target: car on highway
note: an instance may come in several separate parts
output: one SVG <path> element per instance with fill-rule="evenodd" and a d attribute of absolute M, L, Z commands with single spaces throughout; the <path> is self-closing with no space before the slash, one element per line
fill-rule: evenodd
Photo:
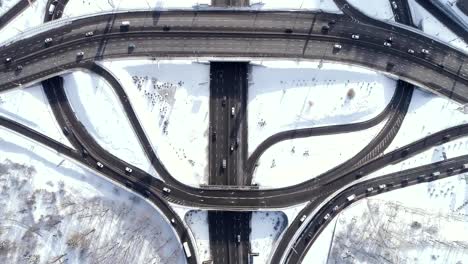
<path fill-rule="evenodd" d="M 168 187 L 163 187 L 163 192 L 167 194 L 171 193 L 171 189 L 167 188 Z"/>
<path fill-rule="evenodd" d="M 300 218 L 299 222 L 300 220 L 300 223 L 302 223 L 306 220 L 307 216 L 308 215 L 304 215 Z"/>
<path fill-rule="evenodd" d="M 384 44 L 384 46 L 389 47 L 393 46 L 392 45 L 391 42 L 385 41 Z"/>
<path fill-rule="evenodd" d="M 321 30 L 323 34 L 327 34 L 329 31 L 330 27 L 327 25 L 323 25 Z"/>
<path fill-rule="evenodd" d="M 84 56 L 84 52 L 80 51 L 79 52 L 78 51 L 76 55 L 78 58 L 82 58 Z"/>
<path fill-rule="evenodd" d="M 7 64 L 12 62 L 12 58 L 11 57 L 7 57 L 5 60 L 5 64 L 6 62 Z"/>
<path fill-rule="evenodd" d="M 56 6 L 55 5 L 54 3 L 51 3 L 48 10 L 49 15 L 52 15 L 54 11 Z"/>
<path fill-rule="evenodd" d="M 163 27 L 163 31 L 168 32 L 166 31 L 170 31 L 170 27 L 166 25 L 164 26 Z"/>
<path fill-rule="evenodd" d="M 216 131 L 212 131 L 212 141 L 216 141 L 217 135 Z"/>
<path fill-rule="evenodd" d="M 221 103 L 223 107 L 226 106 L 227 97 L 225 96 L 223 96 Z"/>
<path fill-rule="evenodd" d="M 447 174 L 451 174 L 454 173 L 455 169 L 456 168 L 450 167 L 446 170 Z"/>
<path fill-rule="evenodd" d="M 373 192 L 374 188 L 372 187 L 370 187 L 366 189 L 366 192 L 369 193 Z"/>
<path fill-rule="evenodd" d="M 380 190 L 385 190 L 387 186 L 385 185 L 387 184 L 380 184 L 379 187 Z"/>
<path fill-rule="evenodd" d="M 424 54 L 429 55 L 429 50 L 425 49 L 423 49 L 420 51 Z"/>
<path fill-rule="evenodd" d="M 233 152 L 235 148 L 235 147 L 234 143 L 231 143 L 230 148 L 230 152 Z"/>
<path fill-rule="evenodd" d="M 85 35 L 86 37 L 90 37 L 94 35 L 94 32 L 92 31 L 88 31 L 90 32 L 86 32 Z"/>
<path fill-rule="evenodd" d="M 356 196 L 357 195 L 353 194 L 347 197 L 347 201 L 349 202 L 353 201 L 356 197 Z"/>
<path fill-rule="evenodd" d="M 351 38 L 353 39 L 357 39 L 356 40 L 360 38 L 361 37 L 357 34 L 352 34 Z"/>
<path fill-rule="evenodd" d="M 44 41 L 45 44 L 48 44 L 52 43 L 53 39 L 51 38 L 46 38 Z"/>
<path fill-rule="evenodd" d="M 339 44 L 334 44 L 334 49 L 340 49 L 343 47 Z"/>
<path fill-rule="evenodd" d="M 96 163 L 97 167 L 102 169 L 104 166 L 101 162 L 97 161 L 99 162 Z"/>
<path fill-rule="evenodd" d="M 331 216 L 328 212 L 324 217 L 325 222 L 326 221 L 330 219 Z"/>
<path fill-rule="evenodd" d="M 393 9 L 397 9 L 398 7 L 396 2 L 394 1 L 392 1 L 391 4 Z"/>
<path fill-rule="evenodd" d="M 64 126 L 62 129 L 64 135 L 68 136 L 70 134 L 68 128 Z"/>
<path fill-rule="evenodd" d="M 222 162 L 221 166 L 222 164 L 222 169 L 226 169 L 227 165 L 227 161 L 228 160 L 224 159 L 223 158 Z"/>
<path fill-rule="evenodd" d="M 239 234 L 236 236 L 236 240 L 237 244 L 240 244 L 241 240 L 241 235 Z"/>
<path fill-rule="evenodd" d="M 235 115 L 235 107 L 232 107 L 231 110 L 231 117 L 234 117 Z"/>
<path fill-rule="evenodd" d="M 294 31 L 290 28 L 288 28 L 283 31 L 288 34 L 294 33 L 292 32 Z"/>
<path fill-rule="evenodd" d="M 132 168 L 128 167 L 125 167 L 125 171 L 128 173 L 132 173 L 133 169 L 132 171 Z"/>
<path fill-rule="evenodd" d="M 435 178 L 439 177 L 441 173 L 438 171 L 434 171 L 436 172 L 432 172 L 431 175 L 434 179 Z"/>
<path fill-rule="evenodd" d="M 130 21 L 122 21 L 121 24 L 121 26 L 126 27 L 130 26 Z"/>
<path fill-rule="evenodd" d="M 408 49 L 407 51 L 409 54 L 413 54 L 416 52 L 412 49 Z"/>
<path fill-rule="evenodd" d="M 334 212 L 338 211 L 339 207 L 337 204 L 332 210 Z"/>
<path fill-rule="evenodd" d="M 175 225 L 176 223 L 175 218 L 171 218 L 170 222 L 171 222 L 172 225 Z"/>
<path fill-rule="evenodd" d="M 23 67 L 22 65 L 17 65 L 16 70 L 16 71 L 20 72 L 18 71 L 22 71 Z"/>

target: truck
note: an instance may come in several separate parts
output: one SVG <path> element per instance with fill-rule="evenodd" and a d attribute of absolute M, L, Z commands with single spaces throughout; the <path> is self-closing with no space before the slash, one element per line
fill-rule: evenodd
<path fill-rule="evenodd" d="M 184 242 L 183 245 L 184 251 L 187 258 L 190 258 L 191 256 L 191 252 L 187 242 Z"/>
<path fill-rule="evenodd" d="M 222 168 L 225 169 L 226 169 L 227 165 L 227 163 L 226 159 L 223 159 L 222 162 Z"/>

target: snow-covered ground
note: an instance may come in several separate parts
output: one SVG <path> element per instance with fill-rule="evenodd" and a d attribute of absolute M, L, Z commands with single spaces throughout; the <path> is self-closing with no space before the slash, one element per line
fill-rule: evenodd
<path fill-rule="evenodd" d="M 468 259 L 467 249 L 468 239 L 468 175 L 464 174 L 432 182 L 424 183 L 361 200 L 342 212 L 336 217 L 338 222 L 331 247 L 330 258 L 327 262 L 325 252 L 320 259 L 319 255 L 313 254 L 330 247 L 330 234 L 333 230 L 333 224 L 329 225 L 310 250 L 308 258 L 316 263 L 383 263 L 383 258 L 391 263 L 465 263 Z M 325 238 L 321 238 L 323 234 Z"/>
<path fill-rule="evenodd" d="M 117 95 L 109 84 L 102 78 L 92 73 L 77 71 L 63 76 L 64 80 L 64 87 L 69 101 L 77 117 L 100 146 L 119 158 L 157 177 L 156 172 L 147 158 L 144 152 L 120 102 Z"/>
<path fill-rule="evenodd" d="M 0 128 L 0 242 L 1 248 L 0 263 L 62 263 L 67 259 L 66 263 L 163 263 L 186 263 L 185 256 L 180 243 L 168 221 L 153 207 L 143 199 L 108 181 L 91 171 L 46 148 L 3 128 Z"/>
<path fill-rule="evenodd" d="M 195 186 L 207 183 L 208 146 L 209 100 L 209 65 L 185 60 L 175 60 L 161 61 L 140 59 L 142 60 L 111 60 L 103 62 L 102 65 L 110 70 L 120 80 L 141 123 L 159 158 L 173 176 L 181 182 Z"/>
<path fill-rule="evenodd" d="M 9 10 L 16 4 L 21 0 L 1 0 L 0 3 L 0 16 L 1 16 L 7 12 Z"/>
<path fill-rule="evenodd" d="M 439 40 L 450 44 L 466 53 L 468 52 L 468 44 L 466 43 L 455 34 L 451 31 L 435 18 L 427 11 L 414 0 L 408 0 L 411 9 L 413 21 L 415 25 L 426 33 L 437 38 Z"/>
<path fill-rule="evenodd" d="M 276 0 L 250 0 L 250 5 L 252 9 L 274 10 L 275 9 L 296 9 L 317 10 L 321 10 L 324 12 L 342 13 L 339 9 L 333 1 L 334 0 L 290 0 L 286 1 Z"/>
<path fill-rule="evenodd" d="M 327 260 L 335 229 L 337 222 L 337 217 L 334 217 L 329 223 L 319 236 L 314 243 L 309 249 L 307 253 L 302 262 L 304 264 L 312 263 L 315 264 L 328 264 Z"/>
<path fill-rule="evenodd" d="M 456 15 L 457 16 L 466 23 L 468 23 L 468 16 L 460 10 L 456 4 L 457 2 L 457 0 L 438 0 L 440 2 L 446 6 L 449 10 L 451 9 Z M 462 0 L 458 0 L 459 1 L 464 1 Z"/>
<path fill-rule="evenodd" d="M 211 255 L 210 246 L 209 235 L 208 216 L 208 212 L 199 210 L 190 210 L 185 215 L 184 220 L 190 229 L 195 239 L 196 245 L 197 247 L 199 260 L 203 261 L 212 259 Z"/>
<path fill-rule="evenodd" d="M 37 0 L 17 16 L 9 23 L 0 30 L 0 43 L 28 29 L 41 25 L 43 22 L 47 1 L 45 0 Z"/>
<path fill-rule="evenodd" d="M 207 5 L 211 4 L 211 0 L 137 0 L 131 0 L 133 1 L 124 0 L 70 0 L 64 10 L 63 17 L 71 17 L 101 12 L 117 10 L 147 9 L 151 10 L 169 8 L 191 8 L 200 5 Z"/>
<path fill-rule="evenodd" d="M 123 0 L 70 0 L 64 11 L 63 17 L 70 17 L 106 11 L 119 10 L 146 9 L 154 10 L 159 9 L 184 8 L 204 8 L 211 5 L 211 0 L 160 0 L 156 1 L 142 0 L 135 0 L 131 1 Z M 244 7 L 245 9 L 266 10 L 292 9 L 320 10 L 327 12 L 341 13 L 338 7 L 334 4 L 333 0 L 290 0 L 286 1 L 272 0 L 250 0 L 250 7 Z"/>
<path fill-rule="evenodd" d="M 272 247 L 275 243 L 278 238 L 288 224 L 287 216 L 284 213 L 275 211 L 269 211 L 267 212 L 252 212 L 250 241 L 251 245 L 251 253 L 259 253 L 259 256 L 253 257 L 253 264 L 266 264 L 269 257 L 271 253 Z"/>
<path fill-rule="evenodd" d="M 468 154 L 468 137 L 463 137 L 441 145 L 433 147 L 421 153 L 404 160 L 393 165 L 389 165 L 368 175 L 362 178 L 367 179 L 399 171 L 410 169 L 416 167 L 425 165 Z"/>
<path fill-rule="evenodd" d="M 384 152 L 387 153 L 400 147 L 415 141 L 426 136 L 450 127 L 462 124 L 468 122 L 468 111 L 466 115 L 460 108 L 459 104 L 447 98 L 426 92 L 420 89 L 415 89 L 413 95 L 407 114 L 397 135 L 390 145 Z"/>
<path fill-rule="evenodd" d="M 37 84 L 29 87 L 11 90 L 6 92 L 0 93 L 0 115 L 15 121 L 32 129 L 61 143 L 73 148 L 69 141 L 64 135 L 56 120 L 45 95 L 41 84 Z"/>
<path fill-rule="evenodd" d="M 370 1 L 356 0 L 347 0 L 351 5 L 358 9 L 365 14 L 376 19 L 387 21 L 389 20 L 394 21 L 394 16 L 391 5 L 389 0 L 374 0 Z"/>
<path fill-rule="evenodd" d="M 270 136 L 282 131 L 300 128 L 315 127 L 358 122 L 368 120 L 382 112 L 393 96 L 396 85 L 395 81 L 375 72 L 358 67 L 329 63 L 324 63 L 305 61 L 253 61 L 249 83 L 248 104 L 247 108 L 249 129 L 248 138 L 249 153 L 253 152 L 260 143 Z"/>
<path fill-rule="evenodd" d="M 253 183 L 257 183 L 262 188 L 276 188 L 289 186 L 300 183 L 313 178 L 327 171 L 351 158 L 367 145 L 372 139 L 382 128 L 385 122 L 385 119 L 381 124 L 365 130 L 355 132 L 339 134 L 288 140 L 280 142 L 268 148 L 260 158 L 258 162 L 258 166 L 255 170 L 253 176 Z"/>

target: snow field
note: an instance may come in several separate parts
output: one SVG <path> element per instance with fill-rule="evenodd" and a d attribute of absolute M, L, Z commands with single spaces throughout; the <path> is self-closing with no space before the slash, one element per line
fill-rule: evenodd
<path fill-rule="evenodd" d="M 156 173 L 149 160 L 148 160 L 128 119 L 124 109 L 112 87 L 102 78 L 95 74 L 81 71 L 77 71 L 72 73 L 64 75 L 64 87 L 69 101 L 77 117 L 87 130 L 93 137 L 99 145 L 115 156 L 143 170 L 156 177 Z"/>
<path fill-rule="evenodd" d="M 341 13 L 340 9 L 336 5 L 332 0 L 290 0 L 286 1 L 276 0 L 250 0 L 250 7 L 253 9 L 274 10 L 277 9 L 290 9 L 321 10 L 324 12 Z"/>
<path fill-rule="evenodd" d="M 358 9 L 365 14 L 376 19 L 386 21 L 390 20 L 395 22 L 394 16 L 391 5 L 389 0 L 374 0 L 370 1 L 354 0 L 347 1 L 353 6 Z"/>
<path fill-rule="evenodd" d="M 44 92 L 41 84 L 31 86 L 19 89 L 15 89 L 0 93 L 0 115 L 9 119 L 13 120 L 34 130 L 59 142 L 73 149 L 73 147 L 63 133 L 57 122 Z"/>
<path fill-rule="evenodd" d="M 208 212 L 200 210 L 190 210 L 185 215 L 184 220 L 190 229 L 195 239 L 197 247 L 199 259 L 202 261 L 212 259 L 211 255 L 210 246 L 209 235 L 208 216 Z"/>
<path fill-rule="evenodd" d="M 357 67 L 330 63 L 282 61 L 254 61 L 251 69 L 248 98 L 248 120 L 249 128 L 248 141 L 249 153 L 253 152 L 262 141 L 279 132 L 294 129 L 334 125 L 337 124 L 354 123 L 371 119 L 381 113 L 390 101 L 394 93 L 396 85 L 395 81 L 374 72 Z"/>
<path fill-rule="evenodd" d="M 2 16 L 4 14 L 20 1 L 21 0 L 3 0 L 2 2 L 1 0 L 0 11 L 0 16 Z"/>
<path fill-rule="evenodd" d="M 0 220 L 0 242 L 2 246 L 1 263 L 47 263 L 67 259 L 67 263 L 89 263 L 97 260 L 101 263 L 185 263 L 185 256 L 180 243 L 167 219 L 161 216 L 158 210 L 137 196 L 128 192 L 124 189 L 107 181 L 94 172 L 77 164 L 46 148 L 3 128 L 0 128 L 0 183 L 1 187 L 0 212 L 2 216 Z"/>
<path fill-rule="evenodd" d="M 441 97 L 431 93 L 426 92 L 420 89 L 415 89 L 413 93 L 412 99 L 407 113 L 400 129 L 393 141 L 385 151 L 387 153 L 405 145 L 415 141 L 433 133 L 458 125 L 468 123 L 468 115 L 463 112 L 459 104 L 447 98 Z"/>
<path fill-rule="evenodd" d="M 389 174 L 395 172 L 409 169 L 441 161 L 448 159 L 457 157 L 468 154 L 468 137 L 463 137 L 441 145 L 433 147 L 419 154 L 415 155 L 393 165 L 389 165 L 364 177 L 367 179 Z"/>
<path fill-rule="evenodd" d="M 468 44 L 466 43 L 435 18 L 427 11 L 414 0 L 408 0 L 409 5 L 411 9 L 412 16 L 414 24 L 420 29 L 426 33 L 440 40 L 440 41 L 448 43 L 466 53 L 468 52 Z"/>
<path fill-rule="evenodd" d="M 385 123 L 385 120 L 378 125 L 368 129 L 360 131 L 340 134 L 302 138 L 282 141 L 268 148 L 260 158 L 253 175 L 253 183 L 257 183 L 262 188 L 279 188 L 298 184 L 311 179 L 327 171 L 351 158 L 367 145 L 372 139 L 382 128 Z"/>
<path fill-rule="evenodd" d="M 185 184 L 196 186 L 207 183 L 208 148 L 209 98 L 209 65 L 183 60 L 159 61 L 143 59 L 139 60 L 113 60 L 105 61 L 101 64 L 111 71 L 121 82 L 145 132 L 152 144 L 159 158 L 172 176 Z"/>
<path fill-rule="evenodd" d="M 63 13 L 63 17 L 72 17 L 89 14 L 108 11 L 119 10 L 124 10 L 147 9 L 151 10 L 169 8 L 190 8 L 205 4 L 206 5 L 211 4 L 211 0 L 140 0 L 133 0 L 131 1 L 125 0 L 70 0 L 66 6 Z"/>
<path fill-rule="evenodd" d="M 259 253 L 259 256 L 253 257 L 253 264 L 257 264 L 262 263 L 266 264 L 269 257 L 272 252 L 272 248 L 276 241 L 280 235 L 288 225 L 288 221 L 286 215 L 281 212 L 252 212 L 250 241 L 251 249 L 251 253 Z"/>
<path fill-rule="evenodd" d="M 328 255 L 333 238 L 335 227 L 337 223 L 338 216 L 333 218 L 322 232 L 318 237 L 314 243 L 309 249 L 306 254 L 302 262 L 304 264 L 312 263 L 317 264 L 327 264 Z"/>
<path fill-rule="evenodd" d="M 45 15 L 45 11 L 47 2 L 46 0 L 37 0 L 22 12 L 18 15 L 0 30 L 0 43 L 5 41 L 26 30 L 43 24 L 43 20 Z"/>

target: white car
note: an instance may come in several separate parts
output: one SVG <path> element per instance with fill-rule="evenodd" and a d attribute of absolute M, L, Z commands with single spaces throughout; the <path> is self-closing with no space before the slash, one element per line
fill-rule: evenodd
<path fill-rule="evenodd" d="M 373 191 L 375 189 L 373 187 L 369 187 L 369 189 L 368 187 L 366 191 L 369 193 Z"/>
<path fill-rule="evenodd" d="M 411 54 L 414 54 L 415 53 L 413 49 L 408 49 L 408 51 L 407 52 Z"/>
<path fill-rule="evenodd" d="M 84 52 L 80 51 L 81 52 L 77 52 L 77 57 L 83 57 L 84 56 Z"/>
<path fill-rule="evenodd" d="M 94 32 L 92 31 L 90 31 L 86 33 L 85 36 L 88 37 L 95 35 L 94 34 Z"/>
<path fill-rule="evenodd" d="M 343 47 L 339 44 L 334 44 L 334 48 L 336 49 L 340 49 Z"/>
<path fill-rule="evenodd" d="M 175 225 L 176 223 L 175 219 L 173 218 L 172 217 L 170 221 L 172 225 Z"/>
<path fill-rule="evenodd" d="M 397 9 L 398 7 L 396 2 L 394 1 L 391 2 L 393 9 Z"/>
<path fill-rule="evenodd" d="M 52 38 L 46 38 L 44 42 L 47 44 L 51 43 L 53 40 Z"/>
<path fill-rule="evenodd" d="M 232 107 L 231 110 L 231 116 L 234 117 L 235 115 L 235 107 Z"/>
<path fill-rule="evenodd" d="M 390 42 L 386 41 L 384 42 L 384 46 L 389 47 L 393 46 L 392 45 Z"/>
<path fill-rule="evenodd" d="M 300 219 L 301 224 L 303 222 L 304 222 L 307 217 L 307 215 L 303 215 Z"/>
<path fill-rule="evenodd" d="M 386 186 L 385 184 L 381 184 L 380 186 L 379 184 L 379 189 L 382 190 L 383 190 L 387 187 Z"/>
<path fill-rule="evenodd" d="M 99 168 L 103 168 L 105 166 L 100 162 L 99 161 L 96 163 Z"/>
<path fill-rule="evenodd" d="M 325 222 L 326 221 L 329 219 L 330 219 L 331 216 L 329 216 L 331 215 L 327 213 L 324 218 Z"/>
<path fill-rule="evenodd" d="M 9 63 L 12 62 L 12 58 L 11 57 L 7 57 L 5 60 L 5 63 Z"/>
<path fill-rule="evenodd" d="M 129 167 L 126 167 L 125 170 L 126 172 L 131 173 L 132 173 L 133 170 Z"/>
<path fill-rule="evenodd" d="M 358 39 L 361 37 L 357 34 L 353 34 L 351 37 L 353 38 L 351 39 Z"/>
<path fill-rule="evenodd" d="M 169 188 L 165 187 L 163 187 L 163 192 L 168 193 L 168 195 L 171 191 Z"/>
<path fill-rule="evenodd" d="M 121 26 L 124 26 L 125 27 L 130 25 L 130 22 L 128 21 L 122 21 Z"/>
<path fill-rule="evenodd" d="M 426 49 L 422 49 L 421 52 L 425 54 L 429 54 L 429 51 Z"/>

